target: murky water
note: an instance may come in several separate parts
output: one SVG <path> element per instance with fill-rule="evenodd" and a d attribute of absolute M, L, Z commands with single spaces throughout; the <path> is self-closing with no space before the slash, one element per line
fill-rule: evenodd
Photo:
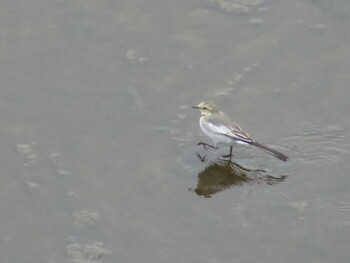
<path fill-rule="evenodd" d="M 349 172 L 350 138 L 349 98 L 350 68 L 350 2 L 346 0 L 326 1 L 195 0 L 191 1 L 6 1 L 0 10 L 1 23 L 0 76 L 1 137 L 0 160 L 2 169 L 0 198 L 1 224 L 0 262 L 90 262 L 348 262 L 350 255 L 350 176 Z M 229 149 L 211 150 L 196 145 L 200 141 L 209 142 L 198 126 L 199 113 L 189 107 L 207 99 L 213 100 L 257 140 L 288 155 L 290 159 L 286 164 L 256 149 L 237 145 L 232 164 L 220 158 Z"/>

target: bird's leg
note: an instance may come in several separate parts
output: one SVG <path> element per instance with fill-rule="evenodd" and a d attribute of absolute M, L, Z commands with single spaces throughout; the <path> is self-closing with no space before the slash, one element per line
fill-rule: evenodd
<path fill-rule="evenodd" d="M 207 150 L 208 147 L 215 149 L 216 149 L 218 148 L 214 146 L 203 142 L 199 142 L 199 143 L 196 144 L 198 145 L 202 145 L 204 148 L 205 149 Z"/>
<path fill-rule="evenodd" d="M 231 159 L 233 155 L 232 154 L 232 150 L 233 146 L 230 146 L 230 150 L 229 154 L 225 155 L 222 155 L 222 157 L 226 158 L 230 158 Z"/>

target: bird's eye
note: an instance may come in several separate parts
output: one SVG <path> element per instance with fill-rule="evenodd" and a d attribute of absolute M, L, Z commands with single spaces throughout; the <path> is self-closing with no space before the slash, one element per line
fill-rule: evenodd
<path fill-rule="evenodd" d="M 203 109 L 207 109 L 207 107 L 203 107 Z"/>

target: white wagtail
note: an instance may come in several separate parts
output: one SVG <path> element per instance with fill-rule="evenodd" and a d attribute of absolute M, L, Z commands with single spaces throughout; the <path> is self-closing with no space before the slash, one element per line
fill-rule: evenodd
<path fill-rule="evenodd" d="M 191 108 L 199 109 L 202 116 L 199 121 L 202 131 L 214 142 L 214 146 L 207 144 L 203 143 L 199 143 L 199 145 L 208 146 L 217 149 L 218 146 L 222 145 L 226 146 L 230 146 L 230 153 L 223 157 L 232 157 L 232 148 L 234 143 L 243 144 L 253 145 L 259 148 L 281 160 L 285 162 L 289 159 L 287 156 L 277 151 L 267 147 L 259 143 L 253 139 L 238 125 L 234 122 L 223 112 L 219 110 L 213 102 L 201 102 L 198 106 L 194 106 Z"/>

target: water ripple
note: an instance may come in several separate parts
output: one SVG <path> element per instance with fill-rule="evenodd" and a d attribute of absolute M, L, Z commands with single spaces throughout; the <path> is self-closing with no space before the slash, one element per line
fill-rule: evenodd
<path fill-rule="evenodd" d="M 290 149 L 296 157 L 308 162 L 312 162 L 324 160 L 331 162 L 337 162 L 344 159 L 344 155 L 350 155 L 350 146 L 348 142 L 350 138 L 350 133 L 339 126 L 331 125 L 332 126 L 320 127 L 316 128 L 312 130 L 303 131 L 298 134 L 291 135 L 285 138 L 286 144 L 295 145 Z"/>

